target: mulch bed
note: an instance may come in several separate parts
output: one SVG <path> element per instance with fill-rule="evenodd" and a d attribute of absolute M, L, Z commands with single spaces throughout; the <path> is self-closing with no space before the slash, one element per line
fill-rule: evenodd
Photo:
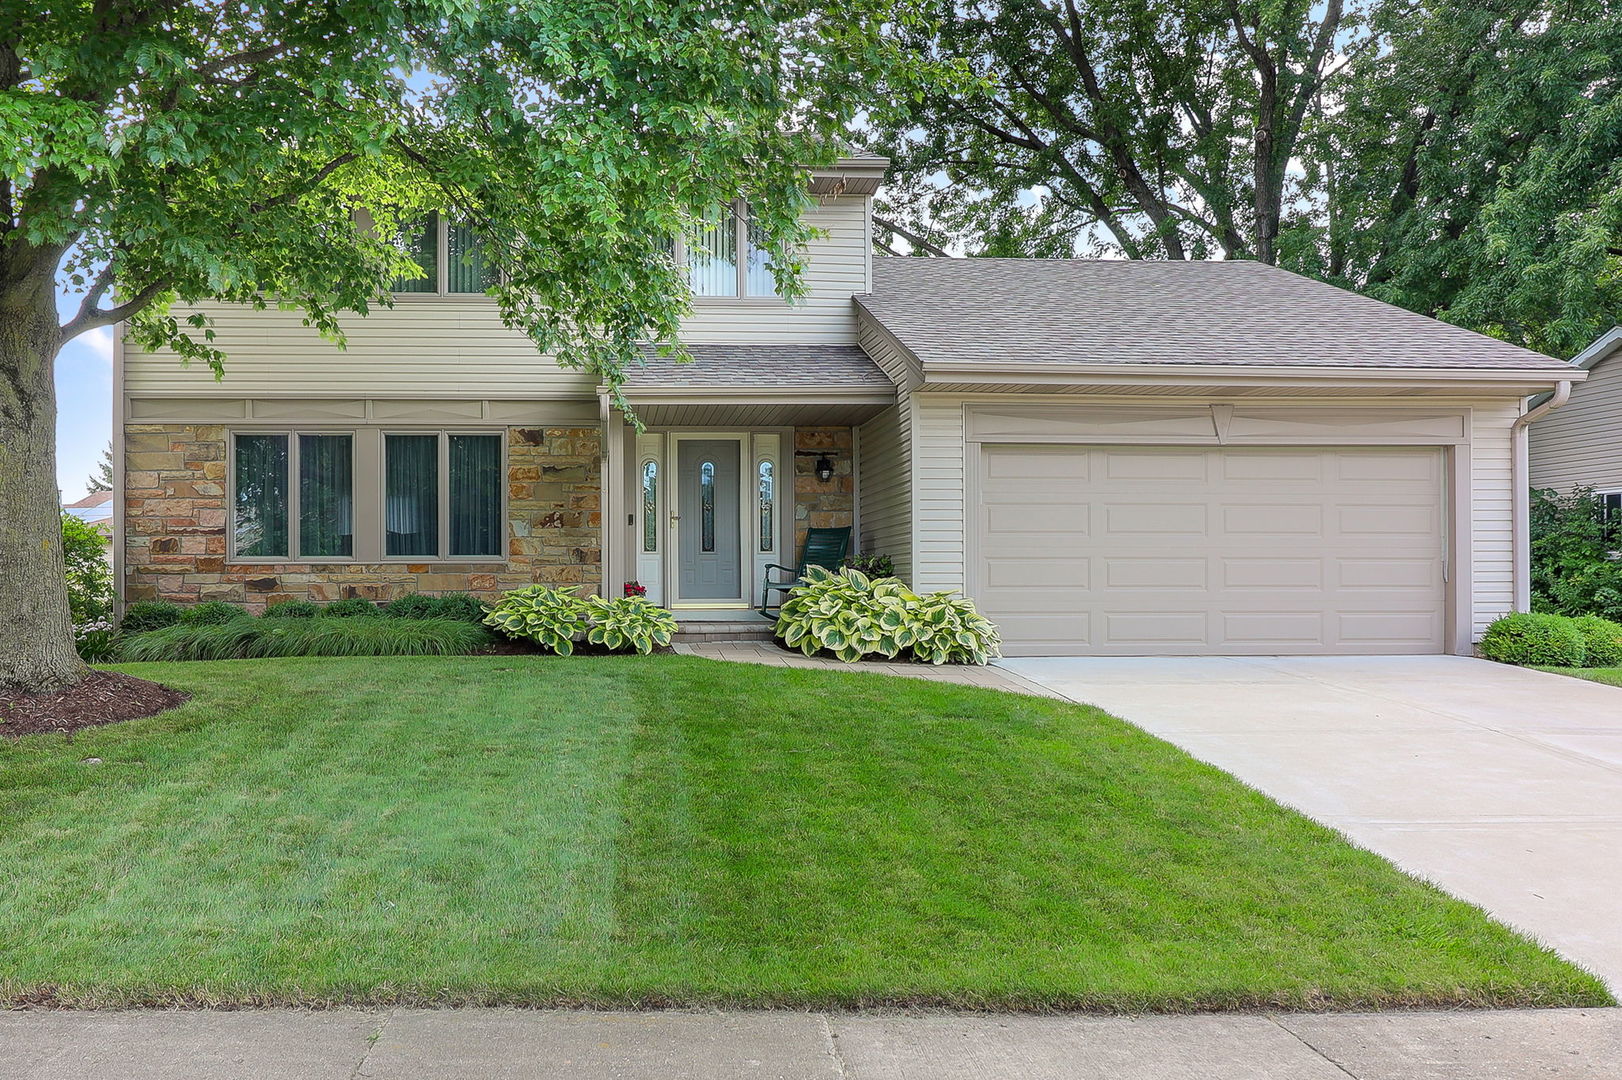
<path fill-rule="evenodd" d="M 63 691 L 35 694 L 0 691 L 0 736 L 13 738 L 39 733 L 69 733 L 85 728 L 145 717 L 176 707 L 189 699 L 189 694 L 128 675 L 103 671 L 92 671 L 80 682 Z"/>

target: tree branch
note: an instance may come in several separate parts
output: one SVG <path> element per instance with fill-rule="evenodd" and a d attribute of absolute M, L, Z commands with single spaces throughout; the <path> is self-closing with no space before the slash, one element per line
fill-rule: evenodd
<path fill-rule="evenodd" d="M 885 218 L 873 214 L 872 218 L 873 224 L 899 236 L 914 246 L 925 251 L 934 256 L 951 258 L 950 253 L 921 235 Z"/>
<path fill-rule="evenodd" d="M 109 309 L 94 308 L 87 310 L 82 306 L 80 312 L 71 320 L 60 328 L 62 340 L 66 341 L 89 330 L 121 322 L 136 314 L 150 304 L 155 297 L 169 288 L 172 282 L 167 279 L 159 279 L 150 283 L 126 302 Z"/>

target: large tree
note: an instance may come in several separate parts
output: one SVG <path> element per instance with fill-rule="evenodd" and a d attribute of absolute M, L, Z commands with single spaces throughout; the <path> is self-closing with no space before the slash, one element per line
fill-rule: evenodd
<path fill-rule="evenodd" d="M 1091 251 L 1137 258 L 1247 257 L 1276 262 L 1281 221 L 1298 192 L 1292 161 L 1322 89 L 1370 42 L 1356 0 L 1124 0 L 1105 4 L 1073 0 L 939 0 L 936 19 L 901 31 L 910 49 L 933 63 L 932 71 L 901 88 L 894 107 L 875 114 L 899 165 L 887 208 L 903 240 L 910 233 L 937 246 L 960 245 L 972 253 L 1061 256 Z"/>
<path fill-rule="evenodd" d="M 674 342 L 686 292 L 665 244 L 713 205 L 746 194 L 764 228 L 782 287 L 797 290 L 806 168 L 833 155 L 846 112 L 861 103 L 850 80 L 879 57 L 880 0 L 825 5 L 807 0 L 444 0 L 215 3 L 201 0 L 0 0 L 0 624 L 0 687 L 42 690 L 70 685 L 82 675 L 68 620 L 55 483 L 53 363 L 62 344 L 81 332 L 123 321 L 134 340 L 224 370 L 205 317 L 171 315 L 171 305 L 211 300 L 298 308 L 321 331 L 340 339 L 340 316 L 389 304 L 389 282 L 415 269 L 399 239 L 407 223 L 435 210 L 470 223 L 503 276 L 498 298 L 503 317 L 564 363 L 594 369 L 613 385 L 641 340 Z M 78 303 L 64 323 L 57 314 L 59 273 Z"/>
<path fill-rule="evenodd" d="M 1293 224 L 1289 264 L 1403 306 L 1560 356 L 1570 356 L 1622 318 L 1622 10 L 1611 0 L 1387 0 L 1372 20 L 1383 47 L 1360 61 L 1338 90 L 1302 153 L 1314 198 Z"/>

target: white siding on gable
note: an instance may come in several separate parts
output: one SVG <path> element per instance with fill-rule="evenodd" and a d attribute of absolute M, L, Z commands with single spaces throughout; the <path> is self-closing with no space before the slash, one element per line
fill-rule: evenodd
<path fill-rule="evenodd" d="M 592 398 L 597 381 L 539 354 L 525 336 L 503 326 L 494 302 L 484 297 L 409 297 L 363 318 L 352 314 L 341 319 L 348 341 L 344 351 L 303 325 L 299 313 L 216 304 L 202 307 L 215 318 L 216 342 L 227 354 L 225 378 L 218 382 L 204 365 L 183 366 L 171 352 L 147 353 L 127 342 L 124 357 L 124 391 L 133 396 L 329 397 L 346 395 L 469 398 Z M 771 298 L 701 299 L 684 325 L 685 340 L 696 343 L 853 343 L 856 339 L 853 294 L 869 290 L 866 196 L 820 198 L 807 215 L 812 224 L 828 232 L 807 251 L 807 296 L 791 305 Z"/>
<path fill-rule="evenodd" d="M 1582 484 L 1603 491 L 1622 491 L 1622 361 L 1615 354 L 1591 367 L 1587 380 L 1573 385 L 1568 403 L 1529 425 L 1530 484 L 1535 488 L 1553 488 L 1564 492 Z"/>
<path fill-rule="evenodd" d="M 859 551 L 864 554 L 889 554 L 894 558 L 897 576 L 911 583 L 913 574 L 911 500 L 911 413 L 904 404 L 887 409 L 861 426 L 857 486 L 861 502 Z"/>

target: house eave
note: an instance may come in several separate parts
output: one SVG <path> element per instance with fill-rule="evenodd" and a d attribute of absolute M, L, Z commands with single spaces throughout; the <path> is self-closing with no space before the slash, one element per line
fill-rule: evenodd
<path fill-rule="evenodd" d="M 1551 388 L 1561 381 L 1577 381 L 1587 376 L 1564 365 L 1531 369 L 1330 367 L 1302 365 L 1270 365 L 1068 364 L 1060 368 L 1050 364 L 989 364 L 974 362 L 924 362 L 921 392 L 928 392 L 933 384 L 979 384 L 988 389 L 1010 386 L 1058 387 L 1076 385 L 1130 387 L 1135 385 L 1296 386 L 1303 388 L 1365 388 L 1388 391 L 1409 388 L 1483 388 L 1499 393 L 1527 393 Z"/>

